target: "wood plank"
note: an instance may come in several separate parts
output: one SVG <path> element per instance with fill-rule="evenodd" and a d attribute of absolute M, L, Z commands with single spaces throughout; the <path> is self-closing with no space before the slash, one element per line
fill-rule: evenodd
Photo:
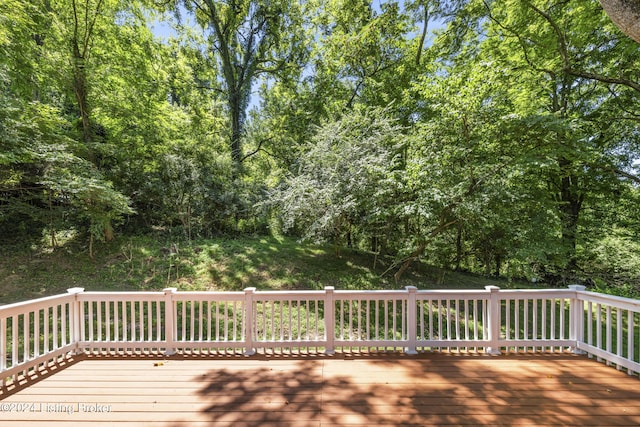
<path fill-rule="evenodd" d="M 6 420 L 14 418 L 40 419 L 44 417 L 65 418 L 76 415 L 100 419 L 123 413 L 206 413 L 216 417 L 225 416 L 229 411 L 229 404 L 233 403 L 235 411 L 246 413 L 269 413 L 276 412 L 282 415 L 294 415 L 311 419 L 316 415 L 322 413 L 359 413 L 378 416 L 395 416 L 404 407 L 403 415 L 416 414 L 441 415 L 528 415 L 535 416 L 550 411 L 573 416 L 605 417 L 610 416 L 626 416 L 640 418 L 640 406 L 624 405 L 617 406 L 603 405 L 599 406 L 558 404 L 548 401 L 542 404 L 501 404 L 477 403 L 467 406 L 463 401 L 455 402 L 447 402 L 440 404 L 408 405 L 392 401 L 382 404 L 374 404 L 361 401 L 352 403 L 325 401 L 306 401 L 290 402 L 287 398 L 257 402 L 252 400 L 217 402 L 183 402 L 177 403 L 135 402 L 101 402 L 97 404 L 92 402 L 80 403 L 73 402 L 41 403 L 32 402 L 32 409 L 29 414 L 15 412 L 4 415 Z"/>
<path fill-rule="evenodd" d="M 390 356 L 334 357 L 292 357 L 148 359 L 138 358 L 103 359 L 92 357 L 70 366 L 0 401 L 0 423 L 4 426 L 71 426 L 130 425 L 177 426 L 274 426 L 301 425 L 323 427 L 333 425 L 519 425 L 640 425 L 640 380 L 587 358 L 564 354 L 496 357 L 433 354 L 410 357 L 395 354 Z M 103 412 L 91 411 L 92 404 L 110 408 Z M 26 403 L 39 410 L 19 411 Z"/>

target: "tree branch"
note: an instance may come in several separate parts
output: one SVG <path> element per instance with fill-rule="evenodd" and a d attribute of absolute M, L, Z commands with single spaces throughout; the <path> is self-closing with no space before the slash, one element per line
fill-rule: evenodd
<path fill-rule="evenodd" d="M 529 6 L 546 20 L 552 27 L 558 38 L 558 49 L 563 61 L 564 67 L 563 71 L 568 74 L 573 76 L 595 80 L 605 83 L 618 84 L 624 85 L 640 92 L 640 84 L 631 80 L 622 78 L 615 78 L 604 76 L 597 74 L 573 69 L 569 60 L 566 39 L 564 34 L 556 22 L 551 17 L 549 14 L 539 9 L 530 2 L 528 2 Z"/>
<path fill-rule="evenodd" d="M 76 0 L 72 0 L 72 4 L 74 20 L 73 38 L 74 48 L 74 55 L 76 50 L 79 52 L 78 46 L 78 32 L 79 26 L 77 9 Z"/>
<path fill-rule="evenodd" d="M 85 30 L 85 34 L 86 36 L 84 41 L 83 52 L 83 58 L 85 58 L 88 50 L 91 43 L 93 31 L 95 25 L 99 15 L 103 0 L 99 0 L 97 4 L 95 9 L 95 13 L 91 22 Z M 84 21 L 88 21 L 88 17 L 86 17 Z M 88 14 L 88 5 L 86 14 Z M 87 0 L 87 5 L 89 1 Z"/>
<path fill-rule="evenodd" d="M 226 93 L 225 91 L 219 88 L 205 85 L 199 85 L 195 87 L 198 89 L 203 89 L 215 91 L 222 93 Z"/>
<path fill-rule="evenodd" d="M 398 265 L 402 264 L 398 271 L 394 274 L 394 278 L 397 283 L 403 274 L 416 259 L 421 256 L 430 240 L 452 225 L 458 222 L 458 219 L 447 222 L 441 221 L 439 225 L 433 230 L 429 234 L 423 243 L 407 257 L 399 261 L 394 263 L 386 270 L 382 273 L 382 277 L 390 271 L 397 267 Z"/>
<path fill-rule="evenodd" d="M 426 3 L 424 6 L 424 22 L 423 29 L 419 43 L 416 58 L 416 65 L 420 66 L 422 52 L 424 45 L 428 29 L 429 7 Z"/>
<path fill-rule="evenodd" d="M 621 117 L 618 119 L 625 120 L 629 120 L 636 121 L 640 120 L 640 114 L 634 112 L 627 109 L 624 101 L 619 100 L 619 96 L 611 87 L 607 87 L 607 89 L 610 94 L 616 102 L 618 107 L 624 112 L 628 114 L 631 117 Z"/>
<path fill-rule="evenodd" d="M 640 177 L 636 175 L 631 174 L 620 169 L 614 169 L 614 173 L 618 175 L 631 180 L 638 184 L 640 184 Z"/>
<path fill-rule="evenodd" d="M 531 8 L 537 13 L 545 19 L 553 29 L 557 36 L 558 50 L 562 58 L 565 71 L 570 68 L 570 63 L 568 53 L 567 44 L 564 32 L 560 28 L 553 18 L 547 13 L 538 8 L 530 2 L 527 2 L 530 8 Z"/>
<path fill-rule="evenodd" d="M 622 78 L 616 78 L 604 76 L 597 74 L 588 72 L 575 70 L 571 68 L 567 68 L 565 71 L 573 76 L 578 77 L 595 80 L 603 83 L 618 84 L 626 86 L 636 91 L 640 92 L 640 84 L 631 80 Z"/>
<path fill-rule="evenodd" d="M 272 136 L 271 137 L 265 138 L 261 140 L 260 141 L 257 148 L 253 151 L 247 154 L 240 159 L 240 163 L 244 162 L 246 159 L 256 154 L 260 151 L 261 151 L 262 145 L 266 142 L 271 140 L 275 137 Z"/>
<path fill-rule="evenodd" d="M 536 71 L 546 73 L 554 79 L 557 73 L 550 69 L 540 68 L 534 64 L 529 55 L 529 52 L 525 42 L 526 41 L 536 44 L 535 42 L 529 39 L 525 39 L 516 31 L 506 26 L 500 21 L 491 13 L 491 9 L 489 4 L 484 0 L 485 10 L 486 8 L 489 19 L 512 36 L 517 39 L 523 52 L 524 57 L 525 61 L 532 69 Z"/>

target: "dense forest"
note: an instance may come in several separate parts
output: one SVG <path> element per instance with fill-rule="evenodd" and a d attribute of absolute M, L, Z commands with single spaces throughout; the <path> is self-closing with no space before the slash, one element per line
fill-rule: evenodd
<path fill-rule="evenodd" d="M 316 0 L 1 0 L 0 5 L 0 237 L 58 247 L 63 235 L 85 240 L 89 258 L 100 245 L 119 236 L 160 230 L 188 240 L 234 234 L 285 235 L 369 252 L 385 260 L 386 274 L 398 278 L 419 261 L 447 269 L 560 284 L 571 282 L 640 288 L 640 45 L 617 29 L 596 0 L 416 0 L 408 1 Z"/>

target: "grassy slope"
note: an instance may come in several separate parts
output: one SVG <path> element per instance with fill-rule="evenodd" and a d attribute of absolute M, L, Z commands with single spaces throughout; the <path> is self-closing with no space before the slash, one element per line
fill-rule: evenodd
<path fill-rule="evenodd" d="M 259 289 L 321 289 L 326 286 L 334 286 L 338 289 L 398 289 L 411 285 L 421 288 L 481 288 L 487 285 L 513 287 L 508 282 L 438 270 L 423 265 L 405 274 L 397 285 L 392 276 L 381 278 L 384 266 L 373 269 L 374 255 L 344 250 L 338 258 L 332 248 L 298 243 L 294 239 L 262 237 L 195 241 L 190 244 L 174 243 L 178 253 L 172 253 L 172 242 L 146 236 L 121 238 L 115 242 L 97 247 L 95 259 L 91 260 L 85 250 L 72 242 L 54 251 L 47 250 L 0 248 L 0 304 L 8 303 L 61 293 L 72 287 L 82 287 L 88 290 L 120 291 L 125 290 L 160 290 L 166 287 L 176 287 L 181 290 L 240 290 L 246 287 L 255 287 Z"/>

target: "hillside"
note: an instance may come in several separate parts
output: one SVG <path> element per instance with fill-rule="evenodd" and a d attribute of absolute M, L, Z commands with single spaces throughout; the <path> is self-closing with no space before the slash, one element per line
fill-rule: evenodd
<path fill-rule="evenodd" d="M 374 254 L 342 250 L 340 256 L 336 256 L 332 247 L 302 244 L 290 238 L 248 237 L 193 241 L 189 244 L 150 236 L 121 237 L 112 243 L 97 246 L 93 260 L 89 257 L 86 248 L 72 240 L 54 250 L 34 246 L 30 247 L 0 247 L 0 304 L 8 303 L 61 293 L 72 287 L 82 287 L 88 290 L 123 291 L 140 290 L 160 290 L 167 287 L 176 287 L 182 290 L 240 290 L 246 287 L 277 290 L 292 289 L 321 289 L 326 286 L 334 286 L 338 289 L 397 289 L 411 285 L 420 288 L 481 288 L 487 285 L 508 287 L 528 285 L 522 283 L 515 285 L 506 281 L 447 271 L 421 265 L 406 273 L 397 285 L 391 275 L 380 277 L 386 268 L 379 259 L 374 270 Z"/>

